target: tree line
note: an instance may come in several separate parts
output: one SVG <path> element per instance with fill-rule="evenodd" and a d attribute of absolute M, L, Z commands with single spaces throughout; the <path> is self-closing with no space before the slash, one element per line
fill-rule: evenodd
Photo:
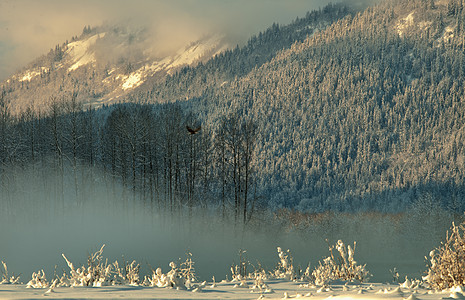
<path fill-rule="evenodd" d="M 71 180 L 76 201 L 87 201 L 83 198 L 87 180 L 99 180 L 98 176 L 107 176 L 116 184 L 120 182 L 128 192 L 127 196 L 149 203 L 161 210 L 173 213 L 186 210 L 191 214 L 194 207 L 208 209 L 236 222 L 247 222 L 252 216 L 257 204 L 254 149 L 259 131 L 253 120 L 234 113 L 225 114 L 216 125 L 204 124 L 200 118 L 178 104 L 159 105 L 126 103 L 97 109 L 83 107 L 76 100 L 78 94 L 72 93 L 65 99 L 51 99 L 50 109 L 45 114 L 29 109 L 16 117 L 9 113 L 7 103 L 0 97 L 0 142 L 0 175 L 3 197 L 7 194 L 12 179 L 10 170 L 34 168 L 38 174 L 52 172 L 57 175 L 58 182 L 50 182 L 54 189 L 53 196 L 59 199 L 70 192 L 63 190 L 65 180 Z M 186 128 L 201 126 L 201 129 L 194 133 L 189 132 Z M 91 172 L 92 168 L 100 169 L 103 173 Z"/>

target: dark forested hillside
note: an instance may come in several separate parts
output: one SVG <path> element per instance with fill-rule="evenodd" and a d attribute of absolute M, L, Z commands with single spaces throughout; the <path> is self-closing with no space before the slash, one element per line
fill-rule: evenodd
<path fill-rule="evenodd" d="M 261 183 L 275 203 L 319 210 L 328 208 L 341 209 L 396 210 L 431 194 L 443 205 L 463 209 L 462 187 L 464 176 L 462 132 L 464 123 L 464 56 L 462 28 L 465 14 L 461 1 L 435 4 L 423 1 L 395 1 L 383 3 L 353 17 L 348 17 L 279 55 L 270 63 L 250 73 L 246 78 L 224 92 L 238 107 L 247 107 L 247 112 L 261 122 L 261 141 L 257 143 L 258 169 L 262 172 Z"/>
<path fill-rule="evenodd" d="M 236 219 L 247 220 L 259 206 L 296 208 L 316 212 L 328 210 L 400 212 L 412 206 L 441 207 L 459 212 L 465 210 L 465 163 L 463 137 L 465 133 L 465 50 L 465 14 L 462 1 L 388 0 L 354 15 L 342 6 L 330 6 L 320 11 L 311 13 L 288 26 L 275 25 L 253 38 L 243 47 L 228 51 L 195 67 L 187 67 L 164 79 L 148 81 L 127 97 L 147 104 L 122 104 L 84 112 L 71 92 L 64 104 L 53 103 L 49 114 L 41 116 L 30 110 L 17 117 L 9 116 L 5 102 L 0 128 L 2 169 L 12 163 L 26 165 L 46 160 L 58 170 L 69 164 L 76 170 L 85 165 L 97 166 L 132 190 L 141 193 L 161 206 L 173 209 L 196 206 L 214 207 L 224 214 L 226 209 L 234 209 Z M 185 127 L 202 129 L 192 135 Z"/>
<path fill-rule="evenodd" d="M 337 22 L 327 29 L 280 53 L 270 62 L 252 71 L 246 76 L 202 97 L 199 105 L 212 119 L 225 112 L 248 116 L 257 121 L 260 135 L 256 150 L 256 166 L 262 194 L 273 204 L 320 211 L 329 208 L 339 210 L 367 210 L 396 211 L 433 195 L 439 205 L 463 211 L 463 186 L 464 175 L 462 134 L 464 121 L 464 18 L 463 3 L 459 1 L 440 2 L 426 1 L 387 1 L 353 17 L 349 16 Z"/>

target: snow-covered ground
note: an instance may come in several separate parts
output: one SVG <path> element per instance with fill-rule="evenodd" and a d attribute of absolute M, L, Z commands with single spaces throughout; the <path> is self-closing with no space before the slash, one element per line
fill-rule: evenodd
<path fill-rule="evenodd" d="M 405 287 L 401 285 L 394 285 L 375 283 L 345 285 L 341 283 L 325 287 L 309 285 L 301 282 L 294 282 L 282 280 L 270 280 L 265 282 L 269 288 L 268 292 L 254 288 L 254 281 L 247 281 L 247 286 L 238 286 L 238 282 L 218 282 L 214 286 L 212 282 L 205 283 L 205 287 L 197 291 L 187 290 L 179 290 L 171 288 L 146 287 L 125 285 L 119 286 L 95 287 L 64 287 L 56 288 L 51 291 L 47 289 L 38 289 L 28 288 L 24 285 L 0 285 L 0 299 L 38 299 L 42 298 L 67 299 L 101 298 L 112 299 L 120 298 L 159 299 L 284 299 L 288 298 L 303 299 L 422 299 L 465 299 L 463 289 L 457 288 L 441 292 L 431 291 L 421 287 Z"/>

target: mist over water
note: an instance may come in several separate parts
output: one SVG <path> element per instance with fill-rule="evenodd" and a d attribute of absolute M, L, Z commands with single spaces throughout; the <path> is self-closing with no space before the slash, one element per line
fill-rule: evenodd
<path fill-rule="evenodd" d="M 73 171 L 59 178 L 53 172 L 39 171 L 44 176 L 37 176 L 37 171 L 17 171 L 2 175 L 5 183 L 0 194 L 0 259 L 6 262 L 10 272 L 21 273 L 21 282 L 27 282 L 33 272 L 44 269 L 48 279 L 52 278 L 56 268 L 57 275 L 69 270 L 62 256 L 62 252 L 76 267 L 87 263 L 87 255 L 100 249 L 101 245 L 105 244 L 103 255 L 110 262 L 136 260 L 141 266 L 141 278 L 150 273 L 150 268 L 162 267 L 163 272 L 169 271 L 169 261 L 185 260 L 187 251 L 192 253 L 197 275 L 202 280 L 210 280 L 214 275 L 218 281 L 230 276 L 230 264 L 239 262 L 238 249 L 247 249 L 246 256 L 252 265 L 258 266 L 258 262 L 267 270 L 272 270 L 278 261 L 276 246 L 291 250 L 295 265 L 305 269 L 309 261 L 313 270 L 318 261 L 329 255 L 326 239 L 333 245 L 339 238 L 348 244 L 357 241 L 355 258 L 359 264 L 367 264 L 367 268 L 374 276 L 371 281 L 382 282 L 391 281 L 390 269 L 397 268 L 401 276 L 420 277 L 426 268 L 424 258 L 445 236 L 445 232 L 451 223 L 452 217 L 442 212 L 431 212 L 428 216 L 413 211 L 403 216 L 387 216 L 371 214 L 329 214 L 316 218 L 303 229 L 290 228 L 289 223 L 279 219 L 273 219 L 272 214 L 261 214 L 245 229 L 241 226 L 234 226 L 231 221 L 223 221 L 211 212 L 195 208 L 192 219 L 188 218 L 187 210 L 182 213 L 159 210 L 157 199 L 152 202 L 143 201 L 141 197 L 104 176 L 96 170 L 81 171 L 78 179 L 79 185 L 75 185 Z M 251 265 L 249 271 L 254 271 Z"/>

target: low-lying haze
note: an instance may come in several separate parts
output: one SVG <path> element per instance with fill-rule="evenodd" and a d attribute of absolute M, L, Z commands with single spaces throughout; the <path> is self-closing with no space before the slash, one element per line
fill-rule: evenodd
<path fill-rule="evenodd" d="M 134 1 L 112 0 L 91 1 L 51 0 L 38 1 L 30 0 L 2 0 L 0 4 L 0 80 L 6 79 L 35 58 L 45 53 L 56 45 L 80 34 L 85 25 L 97 26 L 107 23 L 115 24 L 130 23 L 148 30 L 155 47 L 164 50 L 177 50 L 184 45 L 206 34 L 217 33 L 225 34 L 232 43 L 242 43 L 252 35 L 267 28 L 274 22 L 285 24 L 289 23 L 297 17 L 302 17 L 308 11 L 322 7 L 332 1 L 328 0 L 240 0 L 228 1 L 206 0 L 138 0 Z M 355 0 L 351 3 L 361 4 L 361 1 Z"/>
<path fill-rule="evenodd" d="M 309 262 L 313 270 L 318 261 L 329 255 L 326 239 L 333 245 L 339 238 L 348 244 L 357 241 L 355 259 L 361 264 L 367 264 L 367 268 L 374 276 L 372 280 L 376 282 L 391 281 L 390 269 L 397 268 L 401 275 L 419 278 L 425 269 L 424 256 L 440 242 L 451 222 L 450 215 L 439 212 L 432 212 L 426 215 L 410 212 L 404 215 L 362 215 L 326 214 L 315 217 L 312 222 L 299 229 L 289 227 L 290 223 L 287 219 L 279 219 L 262 212 L 245 229 L 229 220 L 222 220 L 217 211 L 198 208 L 193 211 L 193 218 L 187 218 L 187 208 L 182 212 L 159 209 L 156 196 L 151 202 L 143 199 L 95 169 L 82 169 L 74 173 L 66 168 L 63 177 L 57 169 L 31 169 L 7 173 L 0 191 L 0 259 L 6 262 L 10 272 L 21 273 L 21 281 L 25 283 L 30 280 L 32 272 L 44 269 L 49 280 L 55 271 L 60 275 L 64 271 L 70 272 L 63 258 L 62 253 L 76 266 L 86 264 L 87 254 L 97 251 L 105 243 L 104 257 L 110 262 L 135 259 L 141 266 L 141 278 L 150 273 L 150 268 L 161 267 L 164 272 L 170 271 L 168 265 L 170 261 L 184 260 L 186 251 L 191 251 L 199 280 L 210 280 L 214 275 L 218 281 L 230 276 L 231 263 L 239 263 L 238 255 L 239 249 L 247 249 L 247 258 L 253 266 L 258 266 L 258 261 L 268 271 L 274 269 L 278 260 L 276 246 L 291 250 L 295 265 L 305 269 Z"/>

